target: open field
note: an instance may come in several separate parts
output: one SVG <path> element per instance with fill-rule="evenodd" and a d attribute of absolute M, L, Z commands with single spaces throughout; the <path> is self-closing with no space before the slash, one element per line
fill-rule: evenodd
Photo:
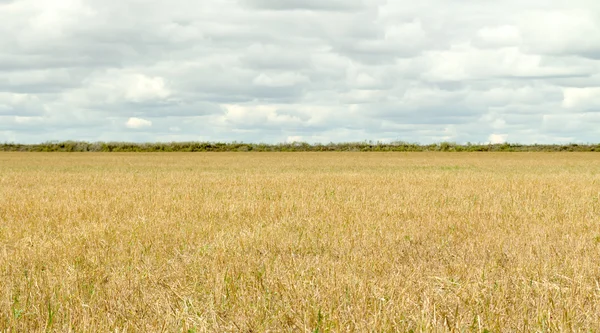
<path fill-rule="evenodd" d="M 0 153 L 0 332 L 72 331 L 77 332 L 267 332 L 305 332 L 474 331 L 479 332 L 600 331 L 600 154 L 588 153 L 138 153 Z"/>

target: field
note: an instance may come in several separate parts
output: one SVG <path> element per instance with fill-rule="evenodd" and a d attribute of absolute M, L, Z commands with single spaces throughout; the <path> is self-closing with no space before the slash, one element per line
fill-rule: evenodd
<path fill-rule="evenodd" d="M 600 331 L 600 155 L 593 153 L 434 153 L 0 153 L 0 332 L 367 332 L 418 331 L 493 332 Z"/>

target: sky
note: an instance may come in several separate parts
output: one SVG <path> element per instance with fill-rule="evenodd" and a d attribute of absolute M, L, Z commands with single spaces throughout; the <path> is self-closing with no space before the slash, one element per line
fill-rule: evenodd
<path fill-rule="evenodd" d="M 430 143 L 446 141 L 461 143 L 600 143 L 600 1 L 594 0 L 419 0 L 166 0 L 0 0 L 0 142 L 36 143 L 54 140 L 161 142 L 177 141 L 302 142 L 316 143 L 365 141 Z"/>

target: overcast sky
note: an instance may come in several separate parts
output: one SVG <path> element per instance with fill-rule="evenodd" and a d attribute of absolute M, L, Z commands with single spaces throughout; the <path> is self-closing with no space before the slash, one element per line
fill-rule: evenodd
<path fill-rule="evenodd" d="M 154 141 L 335 142 L 345 141 L 474 142 L 562 143 L 567 142 L 600 142 L 600 1 L 594 0 L 410 0 L 62 0 L 0 0 L 0 142 L 36 143 L 51 140 L 120 141 Z"/>

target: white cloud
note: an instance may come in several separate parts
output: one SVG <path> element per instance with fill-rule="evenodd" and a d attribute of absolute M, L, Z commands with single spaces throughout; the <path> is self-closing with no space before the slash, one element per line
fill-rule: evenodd
<path fill-rule="evenodd" d="M 260 73 L 253 81 L 254 85 L 269 87 L 287 87 L 297 85 L 295 84 L 305 83 L 310 80 L 306 77 L 297 73 L 283 72 L 285 73 L 278 73 L 270 74 Z"/>
<path fill-rule="evenodd" d="M 44 118 L 42 117 L 36 116 L 38 117 L 29 117 L 15 116 L 14 119 L 15 123 L 20 124 L 25 124 L 29 125 L 34 124 L 41 124 L 44 122 Z"/>
<path fill-rule="evenodd" d="M 555 63 L 541 55 L 523 53 L 518 47 L 508 47 L 495 50 L 485 49 L 479 49 L 469 44 L 460 44 L 443 51 L 434 51 L 427 53 L 428 69 L 423 75 L 424 79 L 436 81 L 457 81 L 491 79 L 511 78 L 550 78 L 560 76 L 570 76 L 585 75 L 593 73 L 594 67 L 588 67 L 588 63 L 573 61 L 565 63 Z"/>
<path fill-rule="evenodd" d="M 128 101 L 141 102 L 156 99 L 163 99 L 169 96 L 170 92 L 166 89 L 164 79 L 160 77 L 149 77 L 139 74 L 133 74 L 124 78 L 124 96 Z"/>
<path fill-rule="evenodd" d="M 249 0 L 217 0 L 211 1 L 173 0 L 168 2 L 128 0 L 19 0 L 0 5 L 0 137 L 22 142 L 54 140 L 210 140 L 276 142 L 295 136 L 311 142 L 379 140 L 487 142 L 507 136 L 513 142 L 598 141 L 600 118 L 593 116 L 600 108 L 600 1 L 584 0 L 562 2 L 505 0 L 500 2 L 425 0 L 408 5 L 402 0 L 299 1 Z M 124 125 L 144 131 L 123 131 Z"/>
<path fill-rule="evenodd" d="M 523 37 L 525 45 L 525 50 L 532 53 L 555 54 L 577 54 L 585 56 L 591 56 L 597 59 L 600 57 L 600 17 L 597 11 L 580 8 L 570 8 L 572 9 L 535 11 L 523 15 L 519 24 L 523 33 Z"/>
<path fill-rule="evenodd" d="M 600 111 L 600 87 L 587 87 L 583 88 L 565 88 L 564 93 L 563 106 L 566 108 L 581 108 L 585 109 L 592 108 L 599 108 L 595 111 Z"/>
<path fill-rule="evenodd" d="M 152 126 L 152 122 L 148 120 L 143 119 L 134 117 L 130 117 L 126 123 L 125 122 L 126 127 L 133 129 L 137 129 L 150 127 Z"/>
<path fill-rule="evenodd" d="M 360 0 L 331 0 L 327 1 L 315 0 L 288 0 L 283 2 L 278 0 L 245 0 L 248 5 L 263 9 L 280 10 L 313 10 L 320 11 L 318 10 L 330 11 L 343 10 L 341 11 L 350 10 L 357 10 L 364 6 L 363 2 Z"/>
<path fill-rule="evenodd" d="M 508 135 L 506 134 L 491 134 L 488 138 L 489 142 L 493 144 L 501 144 L 506 142 Z"/>
<path fill-rule="evenodd" d="M 521 42 L 521 37 L 519 29 L 515 26 L 511 25 L 500 25 L 502 26 L 486 27 L 483 28 L 478 31 L 477 35 L 479 39 L 484 46 L 493 47 L 505 47 L 518 46 Z"/>
<path fill-rule="evenodd" d="M 141 102 L 156 101 L 164 99 L 170 95 L 170 91 L 167 89 L 163 78 L 159 77 L 152 77 L 137 73 L 130 73 L 119 70 L 108 70 L 108 71 L 92 75 L 85 83 L 84 89 L 81 92 L 85 101 L 98 101 L 104 103 Z"/>

